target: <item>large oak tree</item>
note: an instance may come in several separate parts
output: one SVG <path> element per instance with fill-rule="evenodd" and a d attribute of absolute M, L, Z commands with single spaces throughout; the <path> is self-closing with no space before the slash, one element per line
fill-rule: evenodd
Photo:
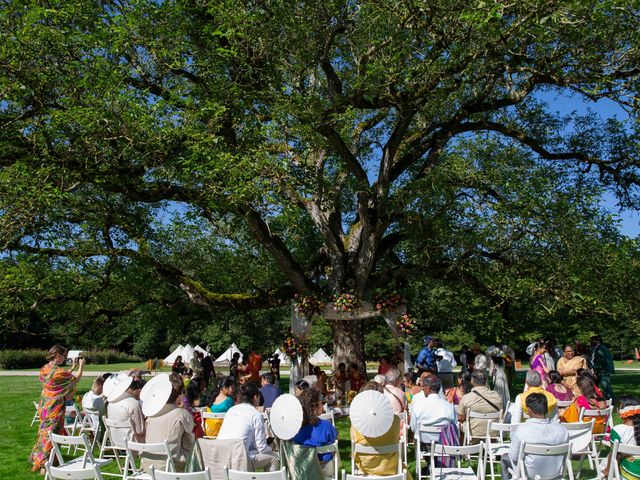
<path fill-rule="evenodd" d="M 526 205 L 497 227 L 501 241 L 485 242 L 464 215 L 480 212 L 490 223 L 501 205 L 516 205 L 521 199 L 504 175 L 493 175 L 485 169 L 486 144 L 505 167 L 520 175 L 523 158 L 557 173 L 580 194 L 591 181 L 615 189 L 624 205 L 634 205 L 638 178 L 637 113 L 640 67 L 640 13 L 634 1 L 370 1 L 91 1 L 4 2 L 0 10 L 0 189 L 0 248 L 8 253 L 23 252 L 62 258 L 134 258 L 145 262 L 196 302 L 212 307 L 248 309 L 283 305 L 296 293 L 317 295 L 350 290 L 362 297 L 416 275 L 457 279 L 484 289 L 482 282 L 459 269 L 466 260 L 504 262 L 508 252 L 549 226 L 526 221 Z M 156 224 L 172 209 L 195 217 L 225 246 L 244 250 L 271 272 L 225 285 L 213 285 L 195 265 L 189 268 L 164 249 Z M 596 116 L 560 115 L 538 99 L 547 92 L 571 93 L 580 101 L 611 100 L 628 112 L 628 122 L 600 121 Z M 360 322 L 332 322 L 337 359 L 363 357 L 363 331 Z M 453 246 L 442 234 L 452 221 L 477 241 Z"/>

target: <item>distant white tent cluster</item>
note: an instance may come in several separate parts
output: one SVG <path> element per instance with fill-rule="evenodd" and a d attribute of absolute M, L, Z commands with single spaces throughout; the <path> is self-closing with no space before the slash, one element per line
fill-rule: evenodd
<path fill-rule="evenodd" d="M 239 360 L 241 361 L 243 359 L 243 355 L 235 343 L 232 343 L 230 347 L 221 355 L 218 358 L 214 360 L 214 364 L 219 365 L 226 365 L 230 364 L 233 354 L 237 352 L 240 354 Z"/>
<path fill-rule="evenodd" d="M 167 365 L 172 365 L 175 361 L 178 356 L 182 356 L 182 361 L 186 363 L 190 362 L 194 356 L 196 351 L 199 351 L 206 355 L 209 353 L 199 345 L 192 347 L 189 343 L 185 346 L 180 345 L 169 354 L 162 362 Z"/>
<path fill-rule="evenodd" d="M 332 358 L 320 347 L 314 354 L 309 357 L 309 362 L 313 365 L 317 365 L 332 364 L 333 362 Z"/>
<path fill-rule="evenodd" d="M 278 355 L 279 360 L 280 358 L 281 365 L 287 366 L 291 366 L 291 361 L 289 357 L 285 354 L 282 352 L 280 348 L 277 348 L 273 355 Z"/>

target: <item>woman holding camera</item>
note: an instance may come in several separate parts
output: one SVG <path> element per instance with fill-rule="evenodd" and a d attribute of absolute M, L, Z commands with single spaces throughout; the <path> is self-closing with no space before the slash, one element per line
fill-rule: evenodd
<path fill-rule="evenodd" d="M 76 358 L 70 371 L 60 367 L 65 364 L 67 357 L 67 350 L 59 345 L 55 345 L 49 349 L 47 357 L 48 363 L 41 368 L 39 379 L 43 386 L 38 408 L 41 423 L 38 432 L 38 436 L 30 457 L 33 471 L 44 473 L 44 465 L 47 460 L 52 447 L 49 437 L 49 433 L 64 434 L 65 402 L 72 399 L 78 382 L 82 375 L 85 361 L 82 357 Z M 77 366 L 78 370 L 73 372 Z"/>

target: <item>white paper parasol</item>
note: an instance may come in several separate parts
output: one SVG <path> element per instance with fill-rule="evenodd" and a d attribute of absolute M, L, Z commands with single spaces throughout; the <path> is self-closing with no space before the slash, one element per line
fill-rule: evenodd
<path fill-rule="evenodd" d="M 116 375 L 112 375 L 106 379 L 103 385 L 103 396 L 108 397 L 112 390 L 119 381 L 119 379 Z"/>
<path fill-rule="evenodd" d="M 301 403 L 294 395 L 288 394 L 283 394 L 278 397 L 273 404 L 270 413 L 270 422 L 273 433 L 279 438 L 283 440 L 288 440 L 295 436 L 299 431 L 302 425 L 303 417 L 303 412 Z"/>
<path fill-rule="evenodd" d="M 114 402 L 118 400 L 126 391 L 132 383 L 133 378 L 128 376 L 126 377 L 117 377 L 117 383 L 111 388 L 109 393 L 106 397 L 109 402 Z"/>
<path fill-rule="evenodd" d="M 157 375 L 144 385 L 140 393 L 140 398 L 142 405 L 143 414 L 148 417 L 156 415 L 166 404 L 172 392 L 172 385 L 168 374 Z"/>
<path fill-rule="evenodd" d="M 350 420 L 355 429 L 365 436 L 370 437 L 379 437 L 387 433 L 393 424 L 394 414 L 391 403 L 387 397 L 378 391 L 372 390 L 367 390 L 357 395 L 352 402 L 350 408 Z"/>

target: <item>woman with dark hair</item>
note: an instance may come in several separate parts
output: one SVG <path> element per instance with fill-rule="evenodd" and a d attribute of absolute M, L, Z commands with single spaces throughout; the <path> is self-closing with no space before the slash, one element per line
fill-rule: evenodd
<path fill-rule="evenodd" d="M 219 380 L 213 393 L 214 401 L 212 405 L 206 408 L 206 412 L 215 413 L 226 413 L 235 403 L 234 397 L 236 390 L 236 383 L 234 377 L 228 376 Z M 216 437 L 218 434 L 223 422 L 219 419 L 207 419 L 205 422 L 205 434 L 208 436 Z"/>
<path fill-rule="evenodd" d="M 268 472 L 277 469 L 278 457 L 267 443 L 266 431 L 262 416 L 257 410 L 262 398 L 258 386 L 253 382 L 248 382 L 239 386 L 237 390 L 237 397 L 238 403 L 227 411 L 218 435 L 218 439 L 242 439 L 254 471 L 258 468 L 265 468 Z"/>
<path fill-rule="evenodd" d="M 303 419 L 302 426 L 298 433 L 291 440 L 293 443 L 308 447 L 315 447 L 333 444 L 338 439 L 338 433 L 335 427 L 327 420 L 317 418 L 323 411 L 320 392 L 314 388 L 308 388 L 302 392 L 298 398 L 301 402 L 303 413 Z M 332 461 L 333 457 L 333 453 L 318 454 L 322 466 L 332 467 L 328 473 L 332 474 L 333 470 Z"/>
<path fill-rule="evenodd" d="M 409 371 L 404 374 L 403 379 L 404 393 L 406 400 L 407 406 L 412 402 L 413 396 L 421 391 L 420 387 L 416 385 L 417 378 L 417 374 L 413 371 Z"/>
<path fill-rule="evenodd" d="M 457 382 L 457 386 L 454 387 L 447 390 L 446 393 L 447 400 L 454 405 L 458 405 L 462 397 L 466 394 L 470 392 L 472 388 L 471 381 L 471 373 L 472 372 L 468 371 L 458 373 Z"/>
<path fill-rule="evenodd" d="M 565 411 L 561 417 L 561 421 L 567 423 L 573 423 L 578 421 L 581 409 L 603 409 L 607 407 L 606 399 L 598 387 L 592 375 L 588 371 L 583 371 L 578 374 L 577 385 L 581 393 Z M 606 418 L 600 416 L 595 418 L 593 433 L 603 433 L 606 425 Z M 582 420 L 587 421 L 595 417 L 588 417 L 585 416 Z"/>
<path fill-rule="evenodd" d="M 182 360 L 182 356 L 178 355 L 175 360 L 172 366 L 172 373 L 176 373 L 181 375 L 183 371 L 185 368 L 185 366 Z"/>
<path fill-rule="evenodd" d="M 562 375 L 556 370 L 551 370 L 549 373 L 550 384 L 547 386 L 546 390 L 552 394 L 557 400 L 562 401 L 570 401 L 574 398 L 573 391 L 562 383 L 563 379 Z M 563 412 L 558 412 L 561 414 Z"/>
<path fill-rule="evenodd" d="M 611 443 L 617 441 L 621 444 L 635 446 L 640 445 L 640 401 L 637 397 L 628 395 L 623 395 L 619 397 L 619 404 L 618 411 L 623 423 L 613 427 L 610 436 Z M 640 479 L 640 457 L 626 457 L 620 456 L 616 459 L 619 463 L 620 476 L 628 480 L 636 480 Z M 607 467 L 603 472 L 604 477 L 608 476 L 609 470 L 611 467 L 611 455 L 609 455 Z"/>
<path fill-rule="evenodd" d="M 295 383 L 295 396 L 298 397 L 306 390 L 310 388 L 310 387 L 309 383 L 305 380 L 300 380 Z"/>
<path fill-rule="evenodd" d="M 85 362 L 83 357 L 76 358 L 71 369 L 67 370 L 60 367 L 65 364 L 67 357 L 67 349 L 60 345 L 55 345 L 49 349 L 46 359 L 49 362 L 40 369 L 39 381 L 42 385 L 42 392 L 38 407 L 38 411 L 41 421 L 36 442 L 32 450 L 30 458 L 32 465 L 32 471 L 44 474 L 44 465 L 47 460 L 52 447 L 49 437 L 49 433 L 64 434 L 65 402 L 73 398 L 78 382 L 82 376 Z M 79 369 L 74 373 L 75 366 Z"/>
<path fill-rule="evenodd" d="M 530 366 L 531 369 L 535 370 L 539 373 L 542 380 L 542 388 L 546 388 L 548 384 L 548 374 L 550 369 L 547 365 L 545 354 L 547 352 L 545 343 L 539 342 L 535 344 Z"/>
<path fill-rule="evenodd" d="M 185 394 L 183 400 L 183 407 L 193 416 L 194 426 L 193 432 L 196 439 L 204 437 L 204 432 L 202 428 L 202 420 L 200 412 L 196 408 L 200 406 L 201 382 L 203 381 L 199 378 L 193 378 L 186 387 Z"/>

